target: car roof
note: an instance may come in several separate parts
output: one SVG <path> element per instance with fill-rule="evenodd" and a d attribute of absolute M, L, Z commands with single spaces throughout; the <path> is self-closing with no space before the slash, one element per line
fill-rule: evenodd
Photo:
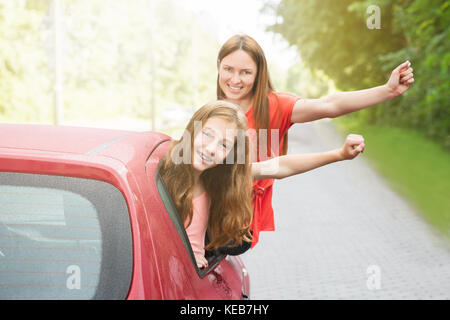
<path fill-rule="evenodd" d="M 70 154 L 103 155 L 115 158 L 125 163 L 129 162 L 136 154 L 149 153 L 156 146 L 163 141 L 167 141 L 170 137 L 164 134 L 155 132 L 139 132 L 123 130 L 83 127 L 30 124 L 0 124 L 0 148 L 31 150 Z"/>

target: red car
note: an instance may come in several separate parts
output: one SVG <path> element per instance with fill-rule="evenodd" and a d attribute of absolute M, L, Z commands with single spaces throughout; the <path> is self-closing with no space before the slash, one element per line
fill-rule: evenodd
<path fill-rule="evenodd" d="M 198 270 L 188 238 L 170 197 L 158 173 L 158 164 L 168 148 L 171 137 L 153 132 L 138 132 L 62 126 L 0 124 L 0 299 L 249 299 L 249 277 L 239 257 L 226 256 L 215 251 L 207 254 L 209 269 Z"/>

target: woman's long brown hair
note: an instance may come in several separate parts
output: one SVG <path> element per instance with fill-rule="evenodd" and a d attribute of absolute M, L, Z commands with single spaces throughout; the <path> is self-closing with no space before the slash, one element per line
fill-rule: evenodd
<path fill-rule="evenodd" d="M 252 93 L 253 95 L 253 115 L 257 133 L 257 146 L 259 146 L 259 129 L 268 129 L 267 133 L 270 134 L 269 130 L 277 128 L 269 124 L 269 104 L 267 95 L 275 90 L 271 82 L 266 59 L 263 50 L 253 38 L 244 34 L 238 34 L 233 36 L 225 42 L 219 51 L 217 62 L 219 66 L 223 58 L 238 50 L 243 50 L 249 54 L 257 65 L 257 73 L 253 87 Z M 219 74 L 217 80 L 217 99 L 227 99 L 219 84 Z M 286 132 L 283 138 L 283 146 L 282 155 L 287 154 L 288 140 L 288 133 Z M 278 156 L 278 150 L 270 151 L 269 156 L 274 154 Z M 257 154 L 259 155 L 259 150 Z"/>
<path fill-rule="evenodd" d="M 193 152 L 183 159 L 191 159 L 177 164 L 174 160 L 174 153 L 178 152 L 177 156 L 182 157 L 187 150 L 193 150 L 194 134 L 194 127 L 195 121 L 201 121 L 202 127 L 207 120 L 213 117 L 217 117 L 234 124 L 238 130 L 234 145 L 229 155 L 233 155 L 235 161 L 226 161 L 202 172 L 199 178 L 204 187 L 211 202 L 208 226 L 209 243 L 206 247 L 207 250 L 229 244 L 232 239 L 235 246 L 241 244 L 242 240 L 251 241 L 249 230 L 252 220 L 252 178 L 249 160 L 249 139 L 247 133 L 247 122 L 245 116 L 236 105 L 223 101 L 216 101 L 207 104 L 197 110 L 189 122 L 182 138 L 173 142 L 160 169 L 160 173 L 173 199 L 183 223 L 191 223 L 193 214 L 192 205 L 194 183 Z M 238 150 L 245 153 L 245 160 L 243 164 L 241 158 L 238 159 Z M 238 147 L 238 141 L 243 141 L 244 149 Z"/>

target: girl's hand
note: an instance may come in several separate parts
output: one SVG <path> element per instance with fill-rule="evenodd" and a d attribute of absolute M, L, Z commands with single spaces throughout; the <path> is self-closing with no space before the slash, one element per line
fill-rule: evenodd
<path fill-rule="evenodd" d="M 361 135 L 353 134 L 349 134 L 347 137 L 343 147 L 341 148 L 340 153 L 343 159 L 346 160 L 350 160 L 356 157 L 359 153 L 363 152 L 365 148 L 364 139 Z"/>
<path fill-rule="evenodd" d="M 409 61 L 406 61 L 393 70 L 389 79 L 386 85 L 388 89 L 392 92 L 395 97 L 402 94 L 411 86 L 414 81 L 413 74 L 413 70 Z"/>
<path fill-rule="evenodd" d="M 208 265 L 208 263 L 206 259 L 203 255 L 199 254 L 195 254 L 194 253 L 197 264 L 197 265 L 199 269 L 206 268 Z"/>

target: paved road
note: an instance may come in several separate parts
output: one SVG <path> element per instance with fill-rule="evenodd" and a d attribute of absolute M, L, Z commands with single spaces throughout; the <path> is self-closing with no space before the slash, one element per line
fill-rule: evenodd
<path fill-rule="evenodd" d="M 273 201 L 276 231 L 261 233 L 259 245 L 241 256 L 250 274 L 252 299 L 450 299 L 450 242 L 438 235 L 408 203 L 388 187 L 387 183 L 372 168 L 363 155 L 351 161 L 340 162 L 297 176 L 275 182 Z M 312 123 L 294 125 L 290 130 L 289 153 L 319 152 L 340 147 L 345 137 L 337 133 L 332 122 L 323 120 Z M 366 148 L 370 148 L 370 141 L 366 141 Z"/>

